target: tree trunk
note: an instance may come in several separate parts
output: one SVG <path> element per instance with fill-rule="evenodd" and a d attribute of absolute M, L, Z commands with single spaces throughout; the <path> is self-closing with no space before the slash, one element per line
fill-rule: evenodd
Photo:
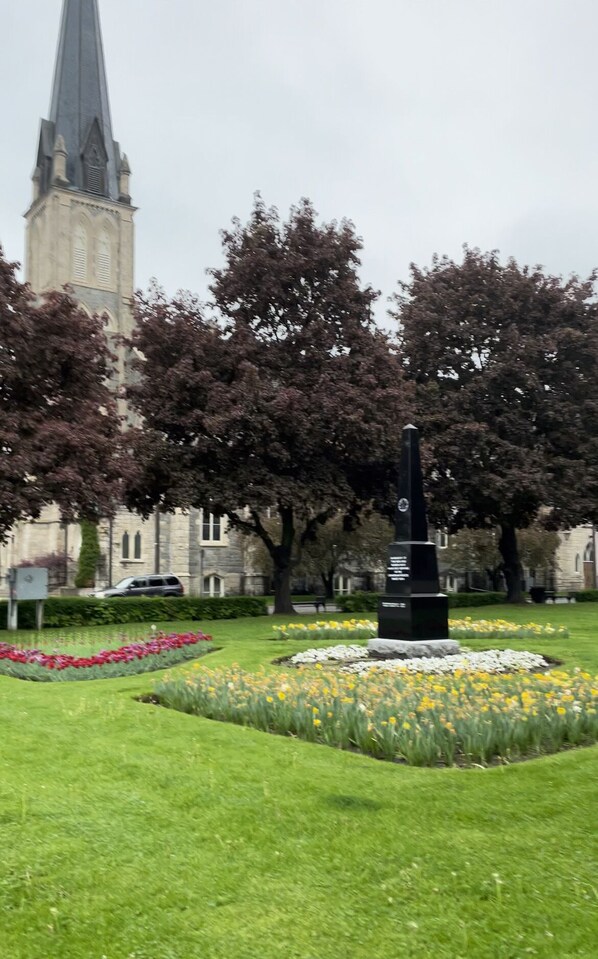
<path fill-rule="evenodd" d="M 284 563 L 284 557 L 280 557 L 280 562 L 275 561 L 274 574 L 273 573 L 275 595 L 274 600 L 274 614 L 294 614 L 294 609 L 292 604 L 291 589 L 291 571 L 290 556 L 288 562 Z"/>
<path fill-rule="evenodd" d="M 334 599 L 334 570 L 326 572 L 321 572 L 321 576 L 324 586 L 325 595 L 327 599 Z"/>
<path fill-rule="evenodd" d="M 523 603 L 522 583 L 523 573 L 519 555 L 516 531 L 513 526 L 506 524 L 501 524 L 501 531 L 498 545 L 503 561 L 503 570 L 507 588 L 507 603 Z"/>
<path fill-rule="evenodd" d="M 286 508 L 279 510 L 281 521 L 281 541 L 271 554 L 274 564 L 274 587 L 275 591 L 274 604 L 274 614 L 294 614 L 294 609 L 292 604 L 291 589 L 292 555 L 295 536 L 294 522 L 292 509 Z"/>

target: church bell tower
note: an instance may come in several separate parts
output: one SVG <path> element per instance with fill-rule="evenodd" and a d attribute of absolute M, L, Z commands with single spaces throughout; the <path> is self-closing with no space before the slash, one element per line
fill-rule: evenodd
<path fill-rule="evenodd" d="M 76 299 L 88 312 L 107 315 L 107 333 L 129 335 L 132 329 L 132 300 L 134 288 L 134 212 L 129 191 L 130 170 L 127 158 L 113 138 L 98 6 L 97 0 L 64 0 L 49 117 L 42 120 L 36 166 L 33 176 L 33 201 L 26 215 L 26 278 L 36 293 L 69 285 Z M 122 384 L 125 375 L 120 357 L 119 379 Z"/>

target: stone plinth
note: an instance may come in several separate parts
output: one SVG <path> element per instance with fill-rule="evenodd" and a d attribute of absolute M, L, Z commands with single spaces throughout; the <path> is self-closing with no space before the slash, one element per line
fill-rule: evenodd
<path fill-rule="evenodd" d="M 402 659 L 421 658 L 444 657 L 460 653 L 460 646 L 458 642 L 448 639 L 421 641 L 412 642 L 380 638 L 373 638 L 368 643 L 368 653 L 372 658 L 381 659 Z"/>

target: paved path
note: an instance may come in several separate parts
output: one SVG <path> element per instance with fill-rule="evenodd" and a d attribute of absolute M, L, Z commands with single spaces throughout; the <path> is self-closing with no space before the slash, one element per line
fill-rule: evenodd
<path fill-rule="evenodd" d="M 315 604 L 298 602 L 294 604 L 295 612 L 298 614 L 313 615 L 319 612 L 324 612 L 321 606 L 319 610 L 316 610 Z M 326 606 L 325 612 L 329 613 L 336 613 L 340 611 L 335 603 L 327 603 Z M 273 614 L 274 610 L 274 606 L 269 604 L 268 609 L 269 614 Z"/>

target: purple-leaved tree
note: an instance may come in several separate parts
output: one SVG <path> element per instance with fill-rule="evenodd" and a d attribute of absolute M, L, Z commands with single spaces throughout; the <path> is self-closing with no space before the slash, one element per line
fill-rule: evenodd
<path fill-rule="evenodd" d="M 376 293 L 360 283 L 358 254 L 361 245 L 350 223 L 318 225 L 311 203 L 303 201 L 284 222 L 258 198 L 247 226 L 235 221 L 232 230 L 223 232 L 224 266 L 212 272 L 212 305 L 208 312 L 189 294 L 169 300 L 155 287 L 138 301 L 136 331 L 133 342 L 143 358 L 138 360 L 139 382 L 129 390 L 131 401 L 143 418 L 143 426 L 130 436 L 139 470 L 129 489 L 129 504 L 146 516 L 157 503 L 164 510 L 196 506 L 227 517 L 233 528 L 260 537 L 273 561 L 276 612 L 292 612 L 290 579 L 294 554 L 329 518 L 341 513 L 349 524 L 366 505 L 383 508 L 392 502 L 399 430 L 409 416 L 409 390 L 388 337 L 375 326 L 371 312 Z M 277 517 L 276 532 L 264 520 L 266 515 Z"/>

